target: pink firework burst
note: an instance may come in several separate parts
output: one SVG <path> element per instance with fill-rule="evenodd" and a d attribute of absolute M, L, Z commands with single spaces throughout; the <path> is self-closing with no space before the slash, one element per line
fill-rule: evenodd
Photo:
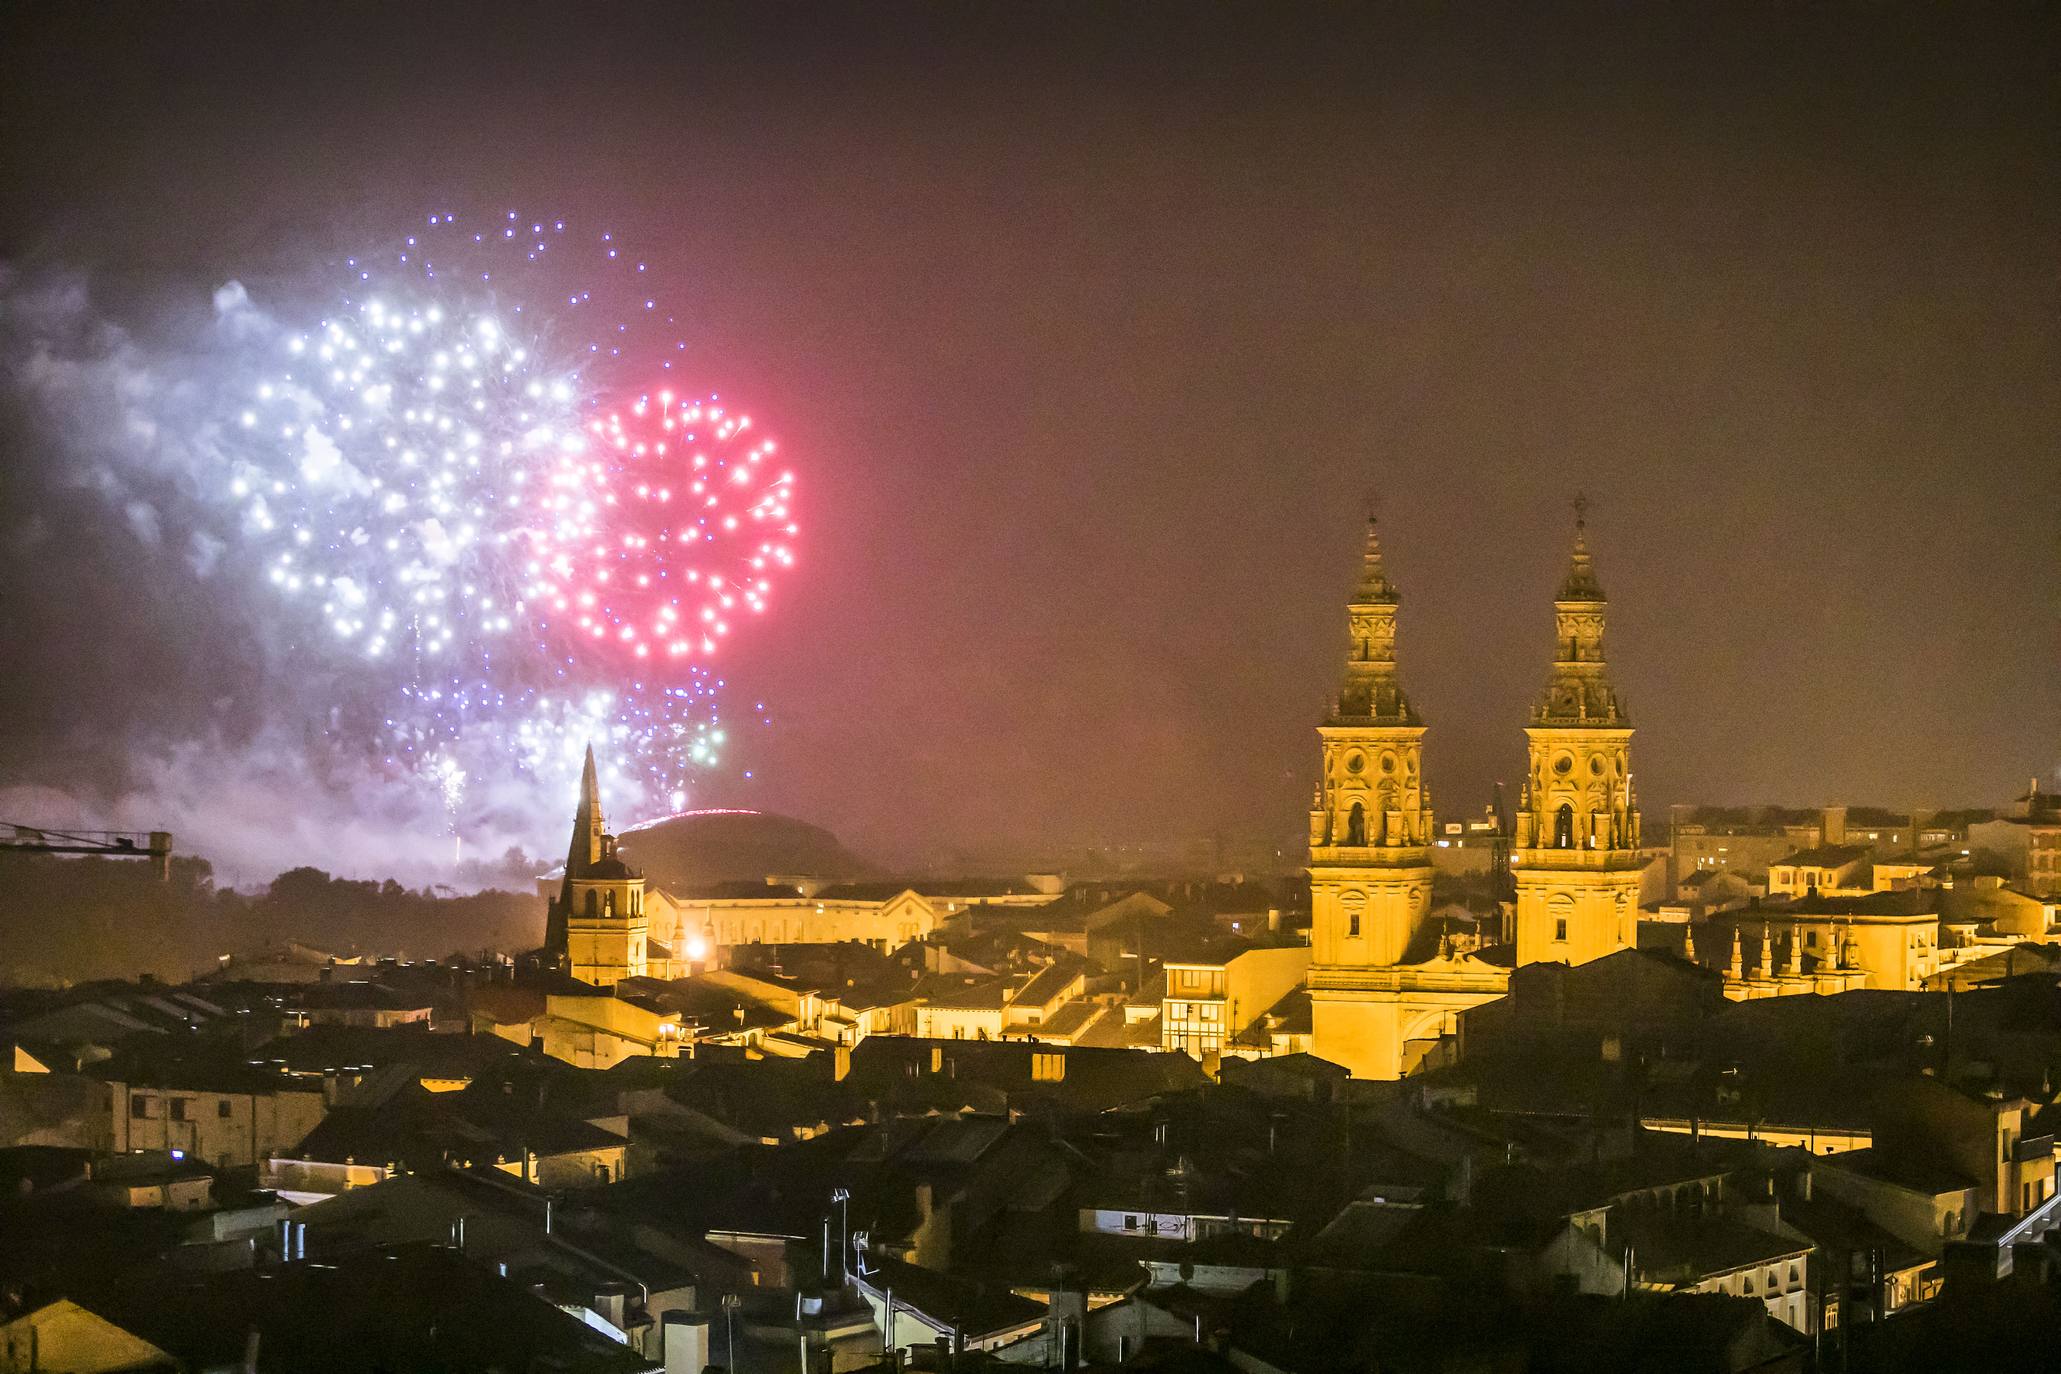
<path fill-rule="evenodd" d="M 605 408 L 589 421 L 590 443 L 579 461 L 565 468 L 553 500 L 590 507 L 594 516 L 583 534 L 552 546 L 540 559 L 547 617 L 568 644 L 629 659 L 691 662 L 714 653 L 741 616 L 765 611 L 779 574 L 793 564 L 793 475 L 779 465 L 774 441 L 756 434 L 750 418 L 713 400 L 687 400 L 663 389 L 618 408 Z"/>

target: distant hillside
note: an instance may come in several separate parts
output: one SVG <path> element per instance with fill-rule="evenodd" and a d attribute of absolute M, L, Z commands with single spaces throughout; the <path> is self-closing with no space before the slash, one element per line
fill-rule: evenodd
<path fill-rule="evenodd" d="M 543 928 L 542 905 L 531 892 L 486 891 L 468 894 L 405 889 L 398 883 L 342 879 L 309 867 L 280 873 L 262 893 L 216 889 L 209 864 L 195 857 L 174 857 L 168 878 L 160 881 L 150 866 L 129 860 L 0 854 L 0 986 L 57 986 L 103 978 L 130 978 L 144 972 L 174 982 L 215 967 L 222 954 L 248 954 L 293 940 L 333 952 L 432 958 L 490 948 L 513 952 L 535 947 Z"/>
<path fill-rule="evenodd" d="M 627 861 L 643 870 L 650 883 L 671 890 L 684 890 L 720 882 L 754 880 L 773 874 L 850 879 L 878 876 L 879 868 L 847 850 L 829 830 L 794 818 L 764 812 L 722 810 L 685 813 L 638 827 L 620 837 L 620 850 Z"/>

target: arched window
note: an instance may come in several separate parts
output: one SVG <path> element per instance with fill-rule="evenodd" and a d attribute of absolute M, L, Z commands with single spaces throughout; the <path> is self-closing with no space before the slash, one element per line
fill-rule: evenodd
<path fill-rule="evenodd" d="M 602 911 L 604 916 L 613 917 L 616 913 L 615 894 L 612 892 L 604 894 Z"/>
<path fill-rule="evenodd" d="M 1345 844 L 1350 847 L 1364 846 L 1366 842 L 1366 818 L 1362 802 L 1354 801 L 1348 814 Z"/>
<path fill-rule="evenodd" d="M 1574 816 L 1571 804 L 1563 803 L 1558 809 L 1555 817 L 1554 848 L 1574 848 Z"/>
<path fill-rule="evenodd" d="M 592 917 L 599 916 L 599 896 L 595 891 L 589 890 L 586 895 L 585 907 L 587 916 Z"/>

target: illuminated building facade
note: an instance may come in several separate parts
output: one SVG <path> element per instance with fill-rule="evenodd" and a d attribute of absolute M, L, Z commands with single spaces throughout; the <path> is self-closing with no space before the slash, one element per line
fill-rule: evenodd
<path fill-rule="evenodd" d="M 591 747 L 585 757 L 580 796 L 559 894 L 547 911 L 545 957 L 576 979 L 599 987 L 611 987 L 626 978 L 648 975 L 648 921 L 644 910 L 645 882 L 642 874 L 630 868 L 617 854 L 616 837 L 606 832 Z"/>
<path fill-rule="evenodd" d="M 1555 600 L 1557 662 L 1528 727 L 1529 767 L 1516 818 L 1512 869 L 1516 890 L 1516 959 L 1519 964 L 1546 961 L 1580 964 L 1636 945 L 1644 855 L 1628 752 L 1633 730 L 1608 675 L 1603 644 L 1607 601 L 1596 577 L 1578 502 L 1575 543 L 1569 571 Z"/>
<path fill-rule="evenodd" d="M 1398 593 L 1386 575 L 1377 527 L 1370 519 L 1360 580 L 1348 609 L 1351 642 L 1336 708 L 1319 728 L 1321 771 L 1309 818 L 1312 939 L 1310 978 L 1313 1053 L 1365 1078 L 1398 1078 L 1415 1066 L 1429 1046 L 1451 1031 L 1456 1012 L 1504 994 L 1508 970 L 1443 948 L 1424 948 L 1431 895 L 1432 810 L 1422 771 L 1423 723 L 1399 684 L 1395 651 Z"/>

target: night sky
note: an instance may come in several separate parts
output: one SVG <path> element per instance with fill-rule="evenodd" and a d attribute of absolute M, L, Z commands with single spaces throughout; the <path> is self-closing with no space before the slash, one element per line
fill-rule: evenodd
<path fill-rule="evenodd" d="M 645 251 L 688 305 L 694 377 L 762 414 L 802 474 L 802 561 L 771 614 L 723 660 L 733 693 L 769 714 L 697 800 L 791 812 L 893 861 L 1052 853 L 1098 839 L 1296 841 L 1314 772 L 1316 724 L 1336 674 L 1367 495 L 1378 491 L 1391 573 L 1402 590 L 1402 675 L 1428 722 L 1427 767 L 1440 810 L 1474 812 L 1521 765 L 1525 709 L 1545 676 L 1575 491 L 1585 490 L 1643 801 L 1991 805 L 2061 764 L 2061 190 L 2061 66 L 2052 11 L 1961 6 L 1404 7 L 1356 18 L 1336 6 L 301 6 L 11 5 L 0 38 L 2 312 L 29 281 L 75 272 L 107 309 L 140 318 L 203 309 L 211 291 L 447 207 L 598 214 Z M 265 727 L 293 735 L 223 593 L 142 547 L 81 475 L 91 427 L 51 436 L 17 315 L 0 452 L 0 786 L 66 820 L 167 814 L 198 843 L 259 813 L 233 768 L 183 772 L 198 743 L 219 763 Z"/>

